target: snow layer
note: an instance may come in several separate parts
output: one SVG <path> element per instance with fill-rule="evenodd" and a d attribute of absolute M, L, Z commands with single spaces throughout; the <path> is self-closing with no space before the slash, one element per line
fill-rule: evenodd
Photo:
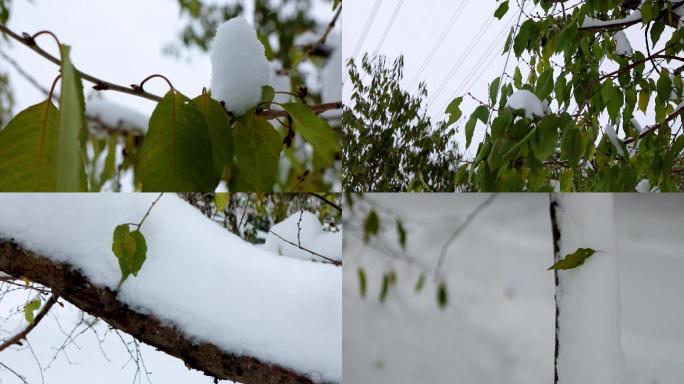
<path fill-rule="evenodd" d="M 257 105 L 261 100 L 262 87 L 269 84 L 270 67 L 265 55 L 265 48 L 258 39 L 255 29 L 243 17 L 237 17 L 223 23 L 218 27 L 211 51 L 212 74 L 211 87 L 213 97 L 226 103 L 226 108 L 238 116 L 244 114 L 248 109 Z"/>
<path fill-rule="evenodd" d="M 618 19 L 610 20 L 602 20 L 586 16 L 582 24 L 581 28 L 598 28 L 631 23 L 641 19 L 641 12 L 638 8 L 626 17 Z"/>
<path fill-rule="evenodd" d="M 289 243 L 300 244 L 302 247 L 334 260 L 342 261 L 342 232 L 337 232 L 333 233 L 324 231 L 320 222 L 317 217 L 312 213 L 305 210 L 300 213 L 296 213 L 292 215 L 285 220 L 273 226 L 266 239 L 264 248 L 276 254 L 303 260 L 325 261 L 326 260 Z"/>
<path fill-rule="evenodd" d="M 612 124 L 607 124 L 604 128 L 605 132 L 609 139 L 609 140 L 616 149 L 618 153 L 620 156 L 624 156 L 624 151 L 620 145 L 620 142 L 617 136 L 617 134 Z"/>
<path fill-rule="evenodd" d="M 574 252 L 579 248 L 592 248 L 597 252 L 576 269 L 558 271 L 559 285 L 557 292 L 559 309 L 558 330 L 559 343 L 558 370 L 559 384 L 625 384 L 625 363 L 621 347 L 620 330 L 620 314 L 619 275 L 613 207 L 613 194 L 563 194 L 552 197 L 559 203 L 557 212 L 558 222 L 561 234 L 559 255 L 563 256 Z"/>
<path fill-rule="evenodd" d="M 148 126 L 149 117 L 139 112 L 110 101 L 104 98 L 98 97 L 92 97 L 86 101 L 86 113 L 89 118 L 94 118 L 99 120 L 106 125 L 110 127 L 117 128 L 129 131 L 136 131 L 142 133 L 146 133 Z"/>
<path fill-rule="evenodd" d="M 543 104 L 539 98 L 533 93 L 527 90 L 518 90 L 509 97 L 506 106 L 516 110 L 521 109 L 525 111 L 525 116 L 531 119 L 535 116 L 541 117 L 545 115 L 544 111 L 545 109 Z"/>
<path fill-rule="evenodd" d="M 633 56 L 633 50 L 629 41 L 624 31 L 620 30 L 615 34 L 616 46 L 616 54 L 629 57 Z"/>
<path fill-rule="evenodd" d="M 327 264 L 309 262 L 276 256 L 245 242 L 204 217 L 201 213 L 174 195 L 164 195 L 151 212 L 142 227 L 148 246 L 147 259 L 137 277 L 131 276 L 122 286 L 118 298 L 140 312 L 153 314 L 162 320 L 175 325 L 191 339 L 212 342 L 227 352 L 248 355 L 298 371 L 318 382 L 341 382 L 341 269 Z M 157 194 L 1 194 L 0 199 L 0 238 L 10 238 L 23 246 L 55 261 L 69 264 L 79 269 L 95 284 L 115 289 L 120 276 L 118 264 L 111 250 L 112 233 L 115 226 L 123 223 L 140 221 Z"/>

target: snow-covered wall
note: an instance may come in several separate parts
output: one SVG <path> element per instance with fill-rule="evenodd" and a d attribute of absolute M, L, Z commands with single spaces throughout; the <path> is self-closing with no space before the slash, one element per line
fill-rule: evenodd
<path fill-rule="evenodd" d="M 207 219 L 201 213 L 173 194 L 165 194 L 152 210 L 141 229 L 147 241 L 147 259 L 137 277 L 130 276 L 121 287 L 118 298 L 137 311 L 150 314 L 175 325 L 191 339 L 209 342 L 230 353 L 253 356 L 263 361 L 280 365 L 306 375 L 318 382 L 342 382 L 341 268 L 326 264 L 281 257 L 255 247 Z M 26 248 L 57 262 L 66 263 L 79 269 L 95 284 L 115 289 L 121 276 L 117 261 L 111 250 L 113 229 L 119 224 L 139 222 L 157 195 L 153 194 L 1 194 L 0 199 L 0 239 L 11 239 Z"/>
<path fill-rule="evenodd" d="M 559 271 L 559 285 L 557 289 L 557 302 L 559 309 L 558 330 L 559 352 L 557 365 L 559 384 L 625 384 L 625 363 L 621 347 L 620 330 L 620 304 L 618 259 L 612 194 L 554 194 L 551 199 L 559 204 L 556 211 L 560 233 L 559 252 L 560 257 L 573 253 L 579 248 L 592 248 L 597 252 L 577 268 Z"/>

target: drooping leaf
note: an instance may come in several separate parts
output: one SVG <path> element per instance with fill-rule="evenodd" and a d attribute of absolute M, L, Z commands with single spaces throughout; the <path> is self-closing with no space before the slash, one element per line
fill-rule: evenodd
<path fill-rule="evenodd" d="M 417 281 L 414 289 L 416 293 L 417 293 L 421 292 L 424 286 L 425 282 L 425 277 L 424 273 L 421 273 Z"/>
<path fill-rule="evenodd" d="M 265 103 L 269 103 L 273 101 L 275 97 L 275 91 L 273 87 L 268 85 L 262 87 L 262 102 Z"/>
<path fill-rule="evenodd" d="M 399 239 L 399 243 L 402 249 L 405 249 L 406 245 L 406 232 L 401 221 L 397 220 L 396 222 L 398 238 Z"/>
<path fill-rule="evenodd" d="M 576 268 L 581 265 L 590 257 L 595 254 L 596 251 L 590 248 L 579 248 L 574 252 L 567 255 L 563 258 L 551 266 L 548 270 L 566 270 Z"/>
<path fill-rule="evenodd" d="M 458 97 L 451 101 L 446 110 L 446 113 L 449 114 L 449 119 L 447 123 L 448 126 L 454 123 L 459 120 L 462 115 L 462 112 L 460 108 L 460 104 L 462 103 L 463 97 Z"/>
<path fill-rule="evenodd" d="M 112 250 L 118 260 L 122 276 L 121 282 L 125 281 L 132 273 L 136 277 L 146 259 L 146 252 L 147 250 L 146 241 L 139 229 L 130 232 L 129 224 L 123 224 L 116 227 L 113 234 Z"/>
<path fill-rule="evenodd" d="M 272 191 L 278 175 L 278 164 L 282 147 L 280 135 L 270 123 L 262 117 L 256 116 L 246 121 L 241 121 L 235 124 L 234 133 L 234 144 L 236 160 L 239 168 L 238 179 L 239 179 L 237 190 L 255 192 L 267 192 Z"/>
<path fill-rule="evenodd" d="M 380 220 L 377 214 L 374 210 L 371 210 L 364 221 L 364 242 L 368 242 L 372 236 L 377 235 L 380 225 Z"/>
<path fill-rule="evenodd" d="M 440 307 L 440 308 L 444 309 L 448 304 L 448 292 L 447 287 L 445 282 L 441 281 L 438 285 L 437 290 L 437 301 Z"/>
<path fill-rule="evenodd" d="M 497 9 L 494 14 L 495 17 L 500 20 L 507 12 L 509 9 L 509 1 L 507 0 L 501 3 Z"/>
<path fill-rule="evenodd" d="M 140 154 L 139 165 L 143 191 L 178 192 L 204 192 L 213 191 L 218 183 L 218 179 L 212 157 L 212 143 L 208 126 L 195 104 L 179 92 L 170 90 L 158 104 L 151 116 L 147 133 Z"/>
<path fill-rule="evenodd" d="M 70 47 L 62 44 L 62 70 L 60 101 L 60 127 L 58 131 L 56 162 L 56 192 L 81 192 L 87 190 L 87 183 L 84 165 L 82 160 L 79 141 L 85 131 L 85 106 L 82 83 L 79 74 L 75 69 L 69 58 Z"/>
<path fill-rule="evenodd" d="M 473 112 L 465 126 L 466 138 L 466 149 L 470 146 L 474 132 L 475 127 L 478 120 L 486 124 L 489 116 L 489 112 L 486 105 L 479 105 Z"/>
<path fill-rule="evenodd" d="M 0 192 L 54 192 L 56 188 L 56 151 L 59 126 L 59 110 L 48 100 L 42 103 L 29 107 L 13 118 L 4 129 L 0 130 Z"/>
<path fill-rule="evenodd" d="M 25 319 L 29 324 L 33 324 L 34 320 L 34 312 L 38 310 L 41 306 L 41 302 L 40 297 L 36 297 L 36 298 L 29 302 L 25 305 L 23 310 Z"/>
<path fill-rule="evenodd" d="M 224 170 L 233 160 L 233 138 L 230 118 L 219 102 L 213 99 L 206 93 L 197 97 L 193 101 L 208 127 L 211 141 L 213 163 L 216 173 L 217 178 L 221 178 Z"/>
<path fill-rule="evenodd" d="M 337 136 L 330 126 L 326 121 L 319 117 L 307 106 L 301 103 L 289 103 L 281 105 L 288 113 L 292 119 L 295 132 L 300 134 L 303 138 L 313 146 L 315 152 L 322 158 L 323 162 L 321 165 L 326 166 L 332 164 L 340 150 L 340 142 Z"/>
<path fill-rule="evenodd" d="M 362 298 L 365 298 L 366 294 L 367 287 L 367 283 L 365 271 L 362 267 L 358 267 L 357 272 L 359 283 L 360 294 Z"/>

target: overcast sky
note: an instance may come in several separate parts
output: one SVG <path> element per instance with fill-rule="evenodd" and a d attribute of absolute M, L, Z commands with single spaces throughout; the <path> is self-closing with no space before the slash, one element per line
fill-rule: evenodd
<path fill-rule="evenodd" d="M 499 21 L 492 16 L 500 3 L 495 1 L 469 0 L 346 0 L 343 23 L 343 57 L 350 58 L 357 51 L 356 59 L 360 60 L 364 52 L 383 54 L 393 58 L 401 54 L 405 55 L 405 71 L 402 86 L 415 92 L 418 81 L 425 80 L 428 90 L 427 102 L 429 114 L 435 119 L 440 119 L 448 103 L 456 97 L 470 92 L 479 99 L 486 102 L 489 82 L 502 75 L 507 57 L 502 54 L 505 41 L 520 12 L 516 2 L 512 1 L 508 13 Z M 627 29 L 627 34 L 634 48 L 643 51 L 643 34 L 640 24 Z M 477 104 L 466 96 L 461 106 L 466 119 Z M 474 138 L 475 143 L 483 137 L 484 127 L 479 123 Z M 505 70 L 511 75 L 517 63 L 513 55 Z M 342 99 L 348 100 L 350 92 L 350 83 L 345 81 Z M 636 116 L 645 125 L 652 121 L 637 111 Z M 463 152 L 464 134 L 460 129 L 457 138 Z M 472 145 L 467 152 L 471 157 L 477 149 L 477 145 Z M 670 31 L 666 30 L 659 46 L 666 40 Z M 532 2 L 527 2 L 526 13 L 532 9 Z M 366 23 L 372 19 L 366 34 L 364 32 Z M 432 58 L 426 61 L 433 50 Z"/>

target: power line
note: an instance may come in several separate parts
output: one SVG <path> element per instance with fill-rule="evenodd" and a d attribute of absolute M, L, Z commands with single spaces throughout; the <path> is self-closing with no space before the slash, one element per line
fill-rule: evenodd
<path fill-rule="evenodd" d="M 400 10 L 403 5 L 405 0 L 400 0 L 397 4 L 393 13 L 391 17 L 390 21 L 384 31 L 381 39 L 374 51 L 374 54 L 378 52 L 384 43 L 395 21 Z"/>
<path fill-rule="evenodd" d="M 368 19 L 367 19 L 363 29 L 356 43 L 351 57 L 355 60 L 365 41 L 371 26 L 376 18 L 378 11 L 383 0 L 375 0 Z"/>
<path fill-rule="evenodd" d="M 456 21 L 460 16 L 463 10 L 467 4 L 470 0 L 466 0 L 461 3 L 460 7 L 456 9 L 449 22 L 446 28 L 443 30 L 438 39 L 432 47 L 430 51 L 423 61 L 417 73 L 413 77 L 410 83 L 409 88 L 413 88 L 416 82 L 420 77 L 436 53 L 438 49 L 443 43 Z"/>
<path fill-rule="evenodd" d="M 437 90 L 428 101 L 428 105 L 435 101 L 456 73 L 465 62 L 465 60 L 470 54 L 482 38 L 486 29 L 490 27 L 493 22 L 493 18 L 488 18 L 481 26 L 479 30 L 476 34 L 476 38 L 471 40 L 469 44 L 459 57 L 454 63 L 444 80 L 440 84 Z"/>

